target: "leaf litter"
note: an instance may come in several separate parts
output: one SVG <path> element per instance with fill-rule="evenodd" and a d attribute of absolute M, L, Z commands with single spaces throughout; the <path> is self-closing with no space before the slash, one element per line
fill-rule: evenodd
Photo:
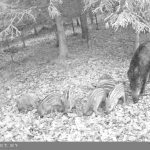
<path fill-rule="evenodd" d="M 1 80 L 0 97 L 1 101 L 0 114 L 0 136 L 1 142 L 6 141 L 109 141 L 113 142 L 120 141 L 150 141 L 150 105 L 148 88 L 148 84 L 146 88 L 146 95 L 142 96 L 138 104 L 133 104 L 131 102 L 127 105 L 117 105 L 115 109 L 108 115 L 103 114 L 96 117 L 94 113 L 90 116 L 81 116 L 82 108 L 81 106 L 86 103 L 88 94 L 92 89 L 92 83 L 96 83 L 103 74 L 111 75 L 116 81 L 128 81 L 126 73 L 128 69 L 131 57 L 131 53 L 133 49 L 133 42 L 127 41 L 126 39 L 129 39 L 129 31 L 123 28 L 124 32 L 117 31 L 115 33 L 110 30 L 105 30 L 102 26 L 102 29 L 98 31 L 92 30 L 90 37 L 91 48 L 87 49 L 86 43 L 80 41 L 78 36 L 76 37 L 68 37 L 68 46 L 70 51 L 70 57 L 65 60 L 51 59 L 53 58 L 57 58 L 58 50 L 53 45 L 45 43 L 47 36 L 27 42 L 28 50 L 21 52 L 15 56 L 16 60 L 20 62 L 20 65 L 12 65 L 12 72 L 8 66 L 1 70 Z M 16 106 L 16 98 L 26 93 L 31 93 L 37 95 L 39 99 L 43 99 L 47 95 L 52 92 L 57 91 L 61 92 L 72 87 L 71 97 L 77 101 L 76 103 L 77 107 L 75 111 L 64 116 L 62 113 L 51 113 L 40 119 L 35 109 L 26 113 L 19 112 Z M 130 34 L 130 38 L 133 38 L 133 34 Z M 128 100 L 130 102 L 131 98 L 129 95 Z M 126 41 L 121 40 L 122 36 Z"/>

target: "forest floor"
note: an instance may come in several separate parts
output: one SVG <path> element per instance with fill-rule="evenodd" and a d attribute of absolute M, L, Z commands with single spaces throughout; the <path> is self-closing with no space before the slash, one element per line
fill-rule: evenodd
<path fill-rule="evenodd" d="M 134 44 L 135 35 L 132 29 L 120 29 L 116 32 L 111 29 L 105 29 L 103 25 L 101 25 L 99 30 L 95 30 L 95 26 L 90 29 L 90 48 L 88 49 L 86 42 L 81 40 L 81 33 L 80 29 L 76 29 L 77 35 L 73 37 L 71 29 L 66 30 L 68 46 L 70 55 L 66 60 L 60 60 L 56 59 L 58 55 L 58 48 L 55 48 L 55 40 L 53 39 L 54 35 L 49 34 L 34 38 L 32 38 L 26 42 L 27 47 L 14 55 L 14 60 L 20 64 L 10 63 L 10 55 L 6 54 L 2 56 L 0 66 L 0 141 L 62 141 L 124 141 L 150 141 L 150 93 L 148 93 L 149 85 L 146 88 L 145 95 L 140 97 L 140 101 L 136 104 L 132 104 L 131 97 L 128 97 L 129 104 L 123 105 L 118 104 L 114 110 L 109 115 L 100 115 L 96 117 L 94 113 L 90 116 L 80 116 L 81 110 L 80 106 L 85 102 L 89 91 L 85 88 L 81 87 L 90 87 L 91 83 L 96 83 L 100 76 L 104 74 L 109 74 L 117 81 L 124 81 L 128 82 L 127 73 L 130 61 L 134 52 L 133 48 Z M 69 88 L 67 87 L 74 87 L 72 93 L 77 100 L 77 108 L 67 116 L 60 113 L 55 113 L 49 114 L 40 119 L 35 109 L 26 113 L 20 113 L 16 106 L 16 99 L 24 93 L 32 93 L 37 95 L 41 99 L 53 91 L 62 91 Z M 144 36 L 140 39 L 144 40 Z"/>

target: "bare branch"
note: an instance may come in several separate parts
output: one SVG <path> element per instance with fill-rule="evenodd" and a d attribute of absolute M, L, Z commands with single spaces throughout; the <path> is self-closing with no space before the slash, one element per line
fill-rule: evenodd
<path fill-rule="evenodd" d="M 1 32 L 0 31 L 0 36 L 4 36 L 11 35 L 11 38 L 15 38 L 13 37 L 18 36 L 21 34 L 21 31 L 18 30 L 16 26 L 17 25 L 22 21 L 23 21 L 24 16 L 26 15 L 30 17 L 32 19 L 33 19 L 34 22 L 36 22 L 36 18 L 35 17 L 32 13 L 32 10 L 37 7 L 34 7 L 36 6 L 32 7 L 28 9 L 22 10 L 18 9 L 14 10 L 15 9 L 10 9 L 10 11 L 6 11 L 5 14 L 4 21 L 8 21 L 5 23 L 8 24 L 6 28 Z"/>

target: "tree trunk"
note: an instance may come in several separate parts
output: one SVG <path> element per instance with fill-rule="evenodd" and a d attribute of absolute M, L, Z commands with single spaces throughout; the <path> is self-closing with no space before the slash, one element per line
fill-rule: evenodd
<path fill-rule="evenodd" d="M 97 16 L 98 15 L 94 14 L 96 22 L 96 30 L 99 30 L 98 22 L 97 17 Z"/>
<path fill-rule="evenodd" d="M 33 24 L 34 34 L 35 35 L 36 35 L 37 37 L 38 33 L 36 29 L 36 26 L 34 25 Z"/>
<path fill-rule="evenodd" d="M 87 40 L 87 45 L 89 49 L 89 38 L 88 27 L 87 20 L 86 13 L 82 13 L 84 14 L 80 15 L 81 28 L 82 32 L 82 38 Z"/>
<path fill-rule="evenodd" d="M 140 33 L 136 33 L 135 42 L 135 50 L 139 47 L 140 35 Z"/>
<path fill-rule="evenodd" d="M 88 29 L 87 20 L 86 13 L 83 13 L 80 17 L 81 27 L 82 33 L 82 37 L 83 39 L 87 39 L 88 37 Z"/>
<path fill-rule="evenodd" d="M 73 31 L 73 35 L 75 35 L 75 30 L 73 21 L 73 19 L 71 23 Z"/>
<path fill-rule="evenodd" d="M 9 49 L 10 47 L 9 41 L 7 36 L 4 42 L 7 48 Z"/>
<path fill-rule="evenodd" d="M 57 26 L 56 26 L 54 31 L 56 39 L 56 47 L 59 47 L 59 39 L 57 30 Z"/>
<path fill-rule="evenodd" d="M 26 46 L 24 38 L 23 33 L 23 32 L 22 30 L 20 37 L 21 40 L 23 45 L 22 46 L 24 49 Z"/>
<path fill-rule="evenodd" d="M 68 49 L 66 41 L 65 33 L 63 25 L 63 21 L 61 17 L 62 16 L 56 16 L 56 22 L 58 35 L 59 43 L 59 57 L 61 58 L 65 58 L 68 54 Z"/>
<path fill-rule="evenodd" d="M 92 25 L 93 23 L 93 13 L 91 9 L 89 11 L 89 16 L 91 23 Z"/>
<path fill-rule="evenodd" d="M 80 25 L 78 17 L 76 20 L 77 22 L 77 26 L 81 26 Z"/>

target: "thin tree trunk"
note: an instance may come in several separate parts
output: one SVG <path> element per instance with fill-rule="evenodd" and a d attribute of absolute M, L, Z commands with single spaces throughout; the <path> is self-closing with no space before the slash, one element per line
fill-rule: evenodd
<path fill-rule="evenodd" d="M 75 35 L 75 30 L 73 21 L 73 19 L 71 23 L 73 31 L 73 35 Z"/>
<path fill-rule="evenodd" d="M 6 37 L 5 41 L 6 45 L 8 48 L 9 50 L 10 47 L 8 38 Z"/>
<path fill-rule="evenodd" d="M 80 18 L 81 25 L 82 33 L 82 37 L 83 39 L 87 39 L 88 35 L 88 29 L 87 20 L 86 13 L 85 13 L 81 15 Z"/>
<path fill-rule="evenodd" d="M 35 24 L 34 26 L 33 24 L 34 34 L 35 35 L 37 36 L 38 34 Z"/>
<path fill-rule="evenodd" d="M 91 9 L 89 11 L 89 16 L 91 23 L 92 25 L 93 23 L 93 13 Z"/>
<path fill-rule="evenodd" d="M 87 40 L 87 43 L 89 49 L 89 36 L 88 27 L 87 20 L 86 13 L 82 13 L 84 14 L 80 15 L 81 28 L 82 32 L 82 38 Z"/>
<path fill-rule="evenodd" d="M 56 39 L 56 47 L 59 47 L 59 39 L 57 30 L 57 26 L 56 26 L 54 31 Z"/>
<path fill-rule="evenodd" d="M 61 58 L 65 58 L 68 54 L 68 49 L 66 41 L 65 33 L 63 24 L 63 20 L 62 20 L 61 16 L 56 16 L 56 22 L 58 35 L 59 43 L 59 57 Z"/>
<path fill-rule="evenodd" d="M 96 22 L 96 30 L 99 30 L 98 22 L 97 17 L 97 16 L 98 15 L 94 14 Z"/>
<path fill-rule="evenodd" d="M 135 50 L 139 47 L 140 35 L 140 33 L 136 33 L 135 42 Z"/>
<path fill-rule="evenodd" d="M 25 48 L 26 46 L 24 38 L 23 32 L 22 30 L 20 37 L 20 38 L 22 42 L 22 47 Z"/>
<path fill-rule="evenodd" d="M 77 22 L 77 26 L 80 26 L 79 19 L 77 17 L 76 22 Z"/>

